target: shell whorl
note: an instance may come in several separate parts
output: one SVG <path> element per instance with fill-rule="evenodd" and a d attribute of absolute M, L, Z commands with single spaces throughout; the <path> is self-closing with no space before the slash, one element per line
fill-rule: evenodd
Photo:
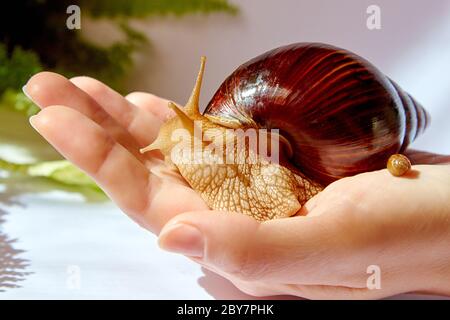
<path fill-rule="evenodd" d="M 238 123 L 242 127 L 255 127 L 271 129 L 279 129 L 281 134 L 288 139 L 294 152 L 291 161 L 303 174 L 324 185 L 343 177 L 384 168 L 390 155 L 401 152 L 425 129 L 429 121 L 426 111 L 409 95 L 366 60 L 348 51 L 327 45 L 315 43 L 298 43 L 269 51 L 242 65 L 223 82 L 208 105 L 204 114 L 213 121 L 220 119 L 220 123 Z"/>

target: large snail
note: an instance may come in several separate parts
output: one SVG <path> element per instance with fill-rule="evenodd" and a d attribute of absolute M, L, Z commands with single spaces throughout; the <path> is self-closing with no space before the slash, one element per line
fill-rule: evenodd
<path fill-rule="evenodd" d="M 181 174 L 194 190 L 199 192 L 208 205 L 214 209 L 240 212 L 253 216 L 257 221 L 291 216 L 296 214 L 304 203 L 333 181 L 360 173 L 384 168 L 391 155 L 404 152 L 408 146 L 426 127 L 429 121 L 426 111 L 409 95 L 366 60 L 348 51 L 324 44 L 300 43 L 274 49 L 255 58 L 242 65 L 229 76 L 218 89 L 202 115 L 199 111 L 199 96 L 205 61 L 203 57 L 197 82 L 187 105 L 183 108 L 169 104 L 176 114 L 163 125 L 155 142 L 140 151 L 159 149 Z M 253 129 L 267 136 L 270 145 L 280 142 L 280 162 L 273 162 L 244 140 L 244 144 L 237 143 L 232 150 L 223 149 L 224 142 L 237 141 L 243 138 L 232 129 Z M 190 140 L 182 140 L 183 130 L 189 136 Z M 204 161 L 193 161 L 199 154 Z M 270 129 L 279 129 L 278 133 L 271 134 Z M 174 152 L 175 148 L 189 152 Z M 195 135 L 200 126 L 201 136 Z"/>

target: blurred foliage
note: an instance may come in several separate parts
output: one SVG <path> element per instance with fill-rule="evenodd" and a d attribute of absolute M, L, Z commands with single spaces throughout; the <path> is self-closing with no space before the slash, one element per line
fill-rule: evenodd
<path fill-rule="evenodd" d="M 39 107 L 34 104 L 31 100 L 27 98 L 25 94 L 21 91 L 17 91 L 13 89 L 8 88 L 3 94 L 0 99 L 0 108 L 5 108 L 21 112 L 22 113 L 27 116 L 31 116 L 35 114 L 39 111 Z"/>
<path fill-rule="evenodd" d="M 4 92 L 9 88 L 19 88 L 24 85 L 29 76 L 42 70 L 42 67 L 38 57 L 33 51 L 26 51 L 19 47 L 14 47 L 10 55 L 9 56 L 5 44 L 0 43 L 0 92 Z"/>
<path fill-rule="evenodd" d="M 57 72 L 69 77 L 81 74 L 99 79 L 120 92 L 124 89 L 125 76 L 132 66 L 132 53 L 148 42 L 144 34 L 129 25 L 129 19 L 171 15 L 179 16 L 194 13 L 205 14 L 215 12 L 236 13 L 238 9 L 226 0 L 16 0 L 5 2 L 0 11 L 0 110 L 17 111 L 27 116 L 33 115 L 39 110 L 22 92 L 22 87 L 32 75 L 44 69 Z M 66 20 L 69 16 L 66 9 L 72 5 L 78 5 L 81 9 L 81 25 L 85 16 L 92 19 L 107 18 L 115 24 L 124 35 L 123 40 L 118 41 L 107 47 L 93 43 L 84 38 L 80 30 L 69 30 L 66 26 Z M 53 163 L 47 162 L 22 165 L 0 159 L 0 170 L 17 171 L 33 177 L 31 168 L 53 168 L 55 171 L 47 171 L 47 177 L 63 183 L 93 185 L 91 180 L 68 163 L 60 162 Z M 0 128 L 3 119 L 0 112 Z"/>
<path fill-rule="evenodd" d="M 179 16 L 196 12 L 203 13 L 208 13 L 216 11 L 221 11 L 233 14 L 237 13 L 237 7 L 231 5 L 225 0 L 212 0 L 208 1 L 202 0 L 173 0 L 169 1 L 161 0 L 137 0 L 133 1 L 125 0 L 117 0 L 113 1 L 107 0 L 100 0 L 94 1 L 86 0 L 82 2 L 84 7 L 88 8 L 92 15 L 96 17 L 100 17 L 104 16 L 111 17 L 124 16 L 145 17 L 153 15 L 159 16 L 163 15 L 174 14 Z"/>
<path fill-rule="evenodd" d="M 44 177 L 60 183 L 74 186 L 89 187 L 100 190 L 93 180 L 76 167 L 75 167 L 68 162 L 63 160 L 57 161 L 43 161 L 38 163 L 28 164 L 19 164 L 0 159 L 0 168 L 11 172 L 24 174 L 33 177 Z"/>
<path fill-rule="evenodd" d="M 30 65 L 41 65 L 48 69 L 70 76 L 77 74 L 92 76 L 107 83 L 118 90 L 122 89 L 122 81 L 126 72 L 132 66 L 131 53 L 147 41 L 145 36 L 140 32 L 129 25 L 128 20 L 132 18 L 140 18 L 172 14 L 177 16 L 193 13 L 209 13 L 219 11 L 231 13 L 237 12 L 237 8 L 231 5 L 225 0 L 74 0 L 22 0 L 10 1 L 0 12 L 0 43 L 3 43 L 3 52 L 0 61 L 7 59 L 21 63 L 28 59 Z M 125 40 L 117 42 L 106 48 L 89 42 L 82 37 L 80 30 L 70 30 L 66 28 L 67 8 L 71 5 L 78 5 L 81 9 L 81 21 L 86 15 L 95 18 L 109 18 L 125 33 Z M 23 80 L 24 73 L 20 73 L 16 78 L 9 77 L 13 84 Z M 9 68 L 1 71 L 16 75 L 15 67 L 12 63 Z M 26 75 L 31 75 L 33 70 L 21 65 L 21 71 L 29 71 Z"/>

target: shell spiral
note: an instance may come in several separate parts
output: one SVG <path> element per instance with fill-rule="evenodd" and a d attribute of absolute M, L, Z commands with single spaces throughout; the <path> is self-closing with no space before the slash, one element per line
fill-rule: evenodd
<path fill-rule="evenodd" d="M 265 53 L 249 61 L 238 68 L 222 83 L 205 110 L 205 115 L 215 119 L 238 122 L 242 128 L 251 127 L 277 129 L 289 141 L 294 152 L 290 160 L 295 167 L 306 176 L 321 184 L 326 185 L 339 178 L 384 168 L 389 157 L 393 154 L 403 152 L 414 139 L 426 128 L 429 118 L 426 112 L 413 98 L 366 60 L 351 52 L 328 45 L 315 43 L 299 43 L 278 48 Z"/>

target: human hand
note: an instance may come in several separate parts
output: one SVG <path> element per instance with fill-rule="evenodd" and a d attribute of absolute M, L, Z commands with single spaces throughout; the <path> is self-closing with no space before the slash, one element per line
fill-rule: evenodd
<path fill-rule="evenodd" d="M 208 208 L 199 195 L 191 189 L 178 173 L 166 167 L 159 151 L 150 152 L 143 155 L 139 153 L 139 149 L 151 143 L 156 137 L 161 125 L 172 112 L 167 106 L 167 101 L 149 94 L 136 92 L 124 97 L 97 80 L 87 77 L 77 77 L 69 80 L 58 74 L 47 72 L 42 72 L 32 77 L 24 87 L 24 91 L 42 110 L 29 120 L 34 128 L 67 159 L 91 176 L 119 207 L 140 225 L 156 234 L 170 218 L 182 212 L 197 210 L 204 210 Z"/>
<path fill-rule="evenodd" d="M 34 127 L 64 156 L 92 176 L 119 206 L 142 226 L 156 233 L 167 223 L 159 237 L 162 248 L 187 255 L 197 262 L 229 279 L 245 292 L 256 295 L 291 294 L 309 298 L 376 298 L 417 290 L 438 293 L 448 293 L 450 280 L 449 271 L 449 169 L 445 166 L 416 166 L 417 177 L 393 178 L 384 170 L 344 179 L 334 183 L 308 202 L 302 211 L 303 216 L 260 223 L 240 214 L 223 214 L 211 212 L 197 193 L 192 190 L 177 173 L 166 168 L 159 152 L 142 155 L 137 151 L 154 140 L 161 124 L 172 112 L 166 108 L 167 101 L 148 94 L 134 93 L 124 98 L 93 78 L 79 77 L 69 80 L 53 73 L 41 73 L 31 78 L 24 90 L 43 110 L 31 120 Z M 366 286 L 368 275 L 366 271 L 369 265 L 378 265 L 381 271 L 381 290 L 369 290 Z"/>
<path fill-rule="evenodd" d="M 400 179 L 393 177 L 385 170 L 361 174 L 334 182 L 307 203 L 300 214 L 307 215 L 259 223 L 241 214 L 224 214 L 205 212 L 184 213 L 172 219 L 161 231 L 160 244 L 164 249 L 189 255 L 205 267 L 229 279 L 244 292 L 258 296 L 287 294 L 316 299 L 350 299 L 380 298 L 408 292 L 418 292 L 450 295 L 450 165 L 420 165 Z M 379 272 L 379 283 L 368 281 L 373 272 Z M 380 289 L 372 288 L 373 284 L 380 285 Z"/>

